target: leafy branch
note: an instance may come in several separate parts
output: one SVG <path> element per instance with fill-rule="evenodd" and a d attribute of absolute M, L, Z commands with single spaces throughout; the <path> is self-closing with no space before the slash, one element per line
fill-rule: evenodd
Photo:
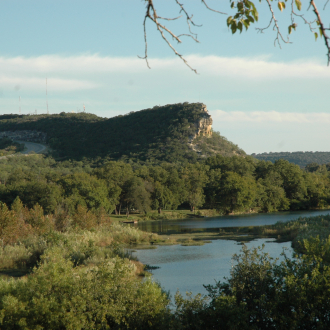
<path fill-rule="evenodd" d="M 147 25 L 148 20 L 154 23 L 162 38 L 165 42 L 172 50 L 184 63 L 190 69 L 197 74 L 197 70 L 191 67 L 183 55 L 179 53 L 169 40 L 171 38 L 178 43 L 182 43 L 181 37 L 185 36 L 190 38 L 199 43 L 197 34 L 192 31 L 192 27 L 202 27 L 193 20 L 193 15 L 188 12 L 185 5 L 178 0 L 173 0 L 179 7 L 179 16 L 169 18 L 159 16 L 156 11 L 154 0 L 144 0 L 146 4 L 146 10 L 143 23 L 145 47 L 145 53 L 143 57 L 139 57 L 146 60 L 148 68 L 150 68 L 148 60 Z M 310 20 L 305 17 L 305 14 L 297 13 L 296 8 L 300 13 L 302 10 L 302 4 L 301 0 L 291 0 L 291 23 L 288 27 L 288 36 L 284 37 L 274 11 L 272 3 L 276 2 L 278 8 L 282 13 L 286 8 L 286 4 L 289 0 L 264 0 L 267 4 L 271 16 L 269 24 L 263 28 L 256 27 L 258 32 L 262 33 L 266 30 L 271 27 L 276 34 L 274 45 L 278 44 L 281 48 L 281 42 L 290 43 L 289 36 L 296 29 L 298 25 L 295 20 L 297 18 L 301 19 L 304 23 L 308 25 L 309 29 L 314 35 L 316 41 L 319 36 L 323 38 L 327 51 L 327 58 L 328 66 L 330 63 L 330 39 L 327 33 L 330 29 L 325 26 L 314 0 L 309 0 L 309 5 L 306 11 L 308 11 L 311 7 L 316 18 L 314 20 Z M 226 23 L 233 35 L 239 30 L 241 34 L 243 29 L 247 30 L 253 24 L 258 22 L 259 14 L 253 1 L 247 0 L 229 0 L 231 9 L 235 10 L 235 14 L 228 16 Z M 163 21 L 173 21 L 179 19 L 185 17 L 189 33 L 175 34 L 170 28 L 166 27 Z M 207 10 L 221 14 L 228 15 L 223 12 L 216 10 L 210 7 L 205 0 L 201 0 L 201 2 Z M 329 0 L 327 0 L 324 5 L 323 10 L 325 10 Z M 259 0 L 261 3 L 263 0 Z"/>
<path fill-rule="evenodd" d="M 147 32 L 146 28 L 147 20 L 149 20 L 154 23 L 162 38 L 170 48 L 171 48 L 175 55 L 179 57 L 184 63 L 190 69 L 197 74 L 198 73 L 196 69 L 192 68 L 182 54 L 179 53 L 169 40 L 169 36 L 171 38 L 179 43 L 183 43 L 180 37 L 185 36 L 192 38 L 195 42 L 199 43 L 197 36 L 197 34 L 192 32 L 191 26 L 200 27 L 201 25 L 196 24 L 193 19 L 193 15 L 190 15 L 186 9 L 183 3 L 180 3 L 179 0 L 174 0 L 176 4 L 180 7 L 179 13 L 185 16 L 189 32 L 178 35 L 174 33 L 161 22 L 161 20 L 171 21 L 179 19 L 183 16 L 182 15 L 175 17 L 171 18 L 167 18 L 159 16 L 156 11 L 153 0 L 145 0 L 146 4 L 146 10 L 144 19 L 143 23 L 144 33 L 145 49 L 145 53 L 144 57 L 139 57 L 146 60 L 148 68 L 150 68 L 148 60 L 148 53 Z M 205 0 L 201 0 L 204 5 L 207 9 L 218 13 L 223 14 L 222 12 L 215 10 L 209 7 Z"/>

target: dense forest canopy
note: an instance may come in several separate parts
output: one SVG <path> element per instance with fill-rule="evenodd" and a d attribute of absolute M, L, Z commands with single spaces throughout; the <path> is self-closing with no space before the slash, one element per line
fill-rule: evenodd
<path fill-rule="evenodd" d="M 298 151 L 296 152 L 275 152 L 256 154 L 255 153 L 251 155 L 257 159 L 262 160 L 274 162 L 279 159 L 283 159 L 295 164 L 299 165 L 300 167 L 304 167 L 311 163 L 316 163 L 320 165 L 326 164 L 330 163 L 330 152 L 314 152 L 310 151 L 308 152 Z"/>
<path fill-rule="evenodd" d="M 304 170 L 296 165 L 280 159 L 274 163 L 257 160 L 250 156 L 243 157 L 239 156 L 226 157 L 221 155 L 210 157 L 196 163 L 170 163 L 146 164 L 118 161 L 99 161 L 89 162 L 86 158 L 82 161 L 56 161 L 52 158 L 40 155 L 8 157 L 0 160 L 0 201 L 10 207 L 17 197 L 30 209 L 39 204 L 47 214 L 57 213 L 60 207 L 70 216 L 81 206 L 92 212 L 101 208 L 108 213 L 129 212 L 134 209 L 146 214 L 151 210 L 166 209 L 176 209 L 180 206 L 192 210 L 200 208 L 215 209 L 221 214 L 228 214 L 234 212 L 268 212 L 286 210 L 304 210 L 330 207 L 330 171 L 326 166 L 309 166 Z"/>
<path fill-rule="evenodd" d="M 157 161 L 178 162 L 195 162 L 201 158 L 219 153 L 230 156 L 235 154 L 246 155 L 243 151 L 216 132 L 211 137 L 201 136 L 194 141 L 195 147 L 190 146 L 197 131 L 197 126 L 204 114 L 201 103 L 191 103 L 187 102 L 138 111 L 108 119 L 85 113 L 62 113 L 54 115 L 25 115 L 21 116 L 11 115 L 0 116 L 0 131 L 27 130 L 34 130 L 47 133 L 47 142 L 57 157 L 75 159 L 105 157 L 113 160 L 122 159 L 127 159 L 153 162 Z"/>

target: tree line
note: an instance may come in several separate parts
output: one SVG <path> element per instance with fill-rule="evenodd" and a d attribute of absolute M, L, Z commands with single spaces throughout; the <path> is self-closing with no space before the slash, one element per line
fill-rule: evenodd
<path fill-rule="evenodd" d="M 102 209 L 109 214 L 136 211 L 146 214 L 151 210 L 174 210 L 179 207 L 194 210 L 200 208 L 215 209 L 221 214 L 229 214 L 237 212 L 269 212 L 287 210 L 301 210 L 325 208 L 330 204 L 330 185 L 328 166 L 311 164 L 305 170 L 285 160 L 278 160 L 273 163 L 265 161 L 259 161 L 251 157 L 226 157 L 218 155 L 194 164 L 174 164 L 164 162 L 159 164 L 146 164 L 118 161 L 67 161 L 59 162 L 50 157 L 35 154 L 34 156 L 9 158 L 0 160 L 0 201 L 10 207 L 17 197 L 30 209 L 39 204 L 46 214 L 52 214 L 60 207 L 70 214 L 75 212 L 80 205 L 90 210 Z"/>
<path fill-rule="evenodd" d="M 274 162 L 279 159 L 283 159 L 295 164 L 299 165 L 300 167 L 304 167 L 311 163 L 316 163 L 320 165 L 330 163 L 330 152 L 306 152 L 299 151 L 295 152 L 276 152 L 256 154 L 250 155 L 260 160 L 270 161 Z"/>

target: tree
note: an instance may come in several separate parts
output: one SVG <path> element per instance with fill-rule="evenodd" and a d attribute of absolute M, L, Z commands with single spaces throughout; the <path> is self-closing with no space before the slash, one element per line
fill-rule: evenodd
<path fill-rule="evenodd" d="M 18 195 L 24 205 L 30 208 L 38 204 L 44 209 L 46 213 L 50 213 L 54 211 L 57 205 L 61 199 L 61 188 L 57 184 L 50 182 L 40 181 L 22 182 L 6 186 L 4 190 L 3 187 L 0 191 L 0 199 L 8 205 L 12 204 Z"/>
<path fill-rule="evenodd" d="M 240 211 L 251 207 L 255 199 L 256 191 L 256 184 L 254 178 L 240 176 L 239 174 L 232 172 L 227 172 L 221 181 L 221 187 L 219 199 L 220 203 L 218 208 L 227 214 L 236 211 Z"/>
<path fill-rule="evenodd" d="M 233 256 L 234 265 L 231 270 L 229 278 L 224 282 L 218 282 L 214 285 L 205 286 L 209 294 L 210 302 L 202 300 L 200 295 L 183 299 L 179 294 L 176 300 L 178 317 L 182 323 L 182 329 L 277 329 L 289 330 L 304 329 L 328 329 L 330 325 L 330 301 L 328 297 L 330 293 L 330 272 L 329 261 L 330 239 L 322 243 L 319 238 L 311 238 L 304 241 L 305 253 L 294 258 L 290 258 L 283 254 L 284 260 L 280 262 L 262 251 L 263 248 L 248 250 L 244 245 L 241 254 Z"/>
<path fill-rule="evenodd" d="M 150 197 L 150 192 L 146 188 L 145 182 L 141 178 L 133 176 L 131 179 L 127 180 L 123 188 L 121 199 L 123 204 L 126 208 L 128 214 L 133 208 L 137 209 L 141 212 L 145 213 L 149 211 L 151 202 Z"/>
<path fill-rule="evenodd" d="M 283 181 L 282 187 L 284 188 L 287 197 L 290 201 L 290 205 L 291 209 L 297 209 L 301 208 L 305 197 L 307 193 L 307 190 L 305 182 L 302 171 L 298 165 L 292 164 L 285 160 L 279 159 L 281 160 L 276 161 L 274 165 L 274 169 L 281 177 Z"/>
<path fill-rule="evenodd" d="M 290 201 L 286 197 L 284 189 L 281 186 L 275 185 L 269 180 L 259 179 L 257 185 L 258 190 L 257 195 L 257 206 L 259 206 L 263 212 L 272 212 L 289 209 Z"/>
<path fill-rule="evenodd" d="M 120 214 L 121 210 L 121 197 L 124 186 L 127 180 L 131 179 L 134 174 L 131 165 L 120 161 L 116 162 L 114 161 L 110 161 L 102 167 L 94 170 L 94 174 L 100 179 L 105 180 L 108 188 L 108 197 L 111 204 L 115 206 L 115 210 L 116 214 Z"/>
<path fill-rule="evenodd" d="M 208 179 L 206 172 L 208 170 L 208 166 L 202 165 L 197 163 L 193 165 L 191 164 L 182 169 L 182 177 L 185 183 L 186 193 L 186 201 L 189 203 L 191 211 L 194 211 L 195 207 L 199 207 L 203 205 L 205 198 L 204 191 L 203 189 Z"/>
<path fill-rule="evenodd" d="M 90 175 L 86 173 L 76 173 L 74 174 L 65 176 L 58 182 L 62 187 L 64 191 L 64 196 L 66 197 L 66 201 L 72 212 L 80 205 L 87 207 L 89 209 L 96 209 L 102 207 L 110 213 L 114 210 L 114 205 L 111 205 L 108 199 L 108 190 L 104 181 L 100 180 L 95 176 Z"/>
<path fill-rule="evenodd" d="M 205 192 L 206 201 L 205 204 L 207 208 L 212 208 L 217 209 L 219 208 L 221 193 L 221 179 L 222 175 L 220 167 L 216 169 L 211 169 L 208 174 L 209 179 L 204 190 Z"/>
<path fill-rule="evenodd" d="M 258 32 L 263 33 L 267 28 L 272 28 L 276 36 L 274 43 L 281 47 L 281 43 L 290 43 L 289 35 L 298 28 L 297 20 L 308 25 L 310 32 L 314 34 L 316 40 L 319 36 L 324 40 L 327 52 L 328 66 L 330 62 L 330 38 L 327 33 L 330 29 L 326 27 L 320 12 L 314 0 L 308 0 L 303 4 L 301 0 L 282 1 L 264 0 L 259 0 L 259 2 L 267 6 L 270 14 L 270 22 L 266 27 L 256 28 Z M 185 58 L 176 49 L 168 39 L 171 38 L 179 43 L 182 43 L 181 37 L 188 37 L 199 43 L 197 34 L 192 31 L 191 27 L 201 27 L 193 19 L 193 14 L 188 12 L 187 6 L 182 3 L 178 0 L 173 0 L 178 6 L 179 16 L 171 17 L 163 17 L 157 14 L 157 12 L 154 0 L 145 0 L 146 8 L 143 24 L 144 29 L 145 49 L 145 56 L 140 58 L 145 59 L 148 67 L 150 68 L 148 61 L 147 31 L 146 27 L 147 21 L 151 21 L 155 26 L 162 38 L 177 56 L 193 71 L 197 74 L 197 70 L 191 67 Z M 201 0 L 202 4 L 210 11 L 227 16 L 227 25 L 233 34 L 239 31 L 242 33 L 243 29 L 248 30 L 249 27 L 257 22 L 259 17 L 258 11 L 255 5 L 257 1 L 243 0 L 230 0 L 230 9 L 226 5 L 226 10 L 234 10 L 233 14 L 229 15 L 224 12 L 211 8 L 205 0 Z M 289 6 L 288 10 L 291 20 L 287 27 L 289 36 L 285 37 L 278 20 L 274 12 L 274 5 L 282 12 Z M 188 33 L 177 34 L 163 24 L 164 20 L 168 22 L 180 19 L 182 17 L 186 20 L 188 28 Z M 326 1 L 323 10 L 325 10 L 329 1 Z M 311 7 L 313 14 L 308 13 Z M 291 5 L 287 6 L 288 2 Z"/>

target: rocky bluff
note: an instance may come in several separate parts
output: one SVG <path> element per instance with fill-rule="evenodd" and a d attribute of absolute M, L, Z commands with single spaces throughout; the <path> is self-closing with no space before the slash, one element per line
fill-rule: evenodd
<path fill-rule="evenodd" d="M 26 138 L 47 139 L 47 143 L 53 151 L 54 156 L 63 159 L 72 159 L 81 160 L 85 158 L 92 159 L 122 160 L 128 162 L 151 163 L 155 164 L 165 162 L 172 163 L 189 162 L 193 163 L 200 159 L 218 154 L 229 156 L 246 153 L 218 133 L 212 130 L 212 119 L 204 103 L 185 103 L 169 104 L 141 110 L 110 118 L 104 118 L 88 113 L 63 113 L 48 115 L 0 115 L 0 132 L 11 132 L 26 131 Z M 32 130 L 38 136 L 33 137 Z"/>
<path fill-rule="evenodd" d="M 192 140 L 194 139 L 198 136 L 206 136 L 210 137 L 212 134 L 212 127 L 213 121 L 211 116 L 208 112 L 207 108 L 205 104 L 201 104 L 201 112 L 200 119 L 195 122 L 196 131 L 195 135 L 192 136 Z"/>

